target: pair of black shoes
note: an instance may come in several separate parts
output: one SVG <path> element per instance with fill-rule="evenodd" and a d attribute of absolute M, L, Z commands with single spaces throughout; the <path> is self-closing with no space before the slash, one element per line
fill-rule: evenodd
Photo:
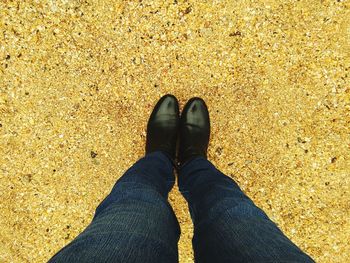
<path fill-rule="evenodd" d="M 203 99 L 195 97 L 190 99 L 185 105 L 180 118 L 179 105 L 176 97 L 168 94 L 162 97 L 155 106 L 148 122 L 147 129 L 146 150 L 146 154 L 157 151 L 161 151 L 171 158 L 173 163 L 177 164 L 176 159 L 177 141 L 179 137 L 179 143 L 177 159 L 180 166 L 194 158 L 200 156 L 207 158 L 207 150 L 209 142 L 210 132 L 210 122 L 208 109 Z"/>

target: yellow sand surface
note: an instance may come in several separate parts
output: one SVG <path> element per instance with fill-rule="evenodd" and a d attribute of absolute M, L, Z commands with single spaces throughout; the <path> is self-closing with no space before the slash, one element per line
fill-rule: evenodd
<path fill-rule="evenodd" d="M 176 0 L 166 1 L 125 1 L 95 0 L 19 1 L 1 0 L 0 8 L 0 262 L 44 262 L 81 232 L 91 221 L 96 207 L 109 192 L 117 179 L 144 153 L 146 123 L 153 106 L 162 95 L 171 93 L 177 96 L 182 106 L 192 95 L 206 99 L 211 114 L 212 130 L 209 158 L 219 169 L 236 180 L 249 197 L 273 219 L 289 238 L 319 262 L 350 262 L 350 88 L 349 84 L 350 52 L 350 3 L 344 0 L 332 1 L 270 1 L 243 0 L 211 1 Z M 180 263 L 193 262 L 191 242 L 193 228 L 186 203 L 175 186 L 169 197 L 181 225 L 182 234 L 179 246 Z"/>

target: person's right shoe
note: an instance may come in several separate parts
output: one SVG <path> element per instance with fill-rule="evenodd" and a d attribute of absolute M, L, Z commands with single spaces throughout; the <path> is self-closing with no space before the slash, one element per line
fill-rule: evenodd
<path fill-rule="evenodd" d="M 178 159 L 180 166 L 196 157 L 201 156 L 207 159 L 207 149 L 209 144 L 210 132 L 210 121 L 208 109 L 203 99 L 196 97 L 189 100 L 184 107 L 181 115 L 180 122 L 180 138 L 178 154 Z"/>

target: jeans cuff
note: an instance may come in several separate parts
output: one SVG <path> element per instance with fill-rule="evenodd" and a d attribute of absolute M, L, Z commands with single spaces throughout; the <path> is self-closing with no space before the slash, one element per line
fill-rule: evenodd
<path fill-rule="evenodd" d="M 168 165 L 170 161 L 170 163 L 176 170 L 177 168 L 177 166 L 175 162 L 168 153 L 167 153 L 163 151 L 153 151 L 155 152 L 147 153 L 144 158 L 148 157 L 147 156 L 159 158 L 163 161 L 165 161 Z"/>

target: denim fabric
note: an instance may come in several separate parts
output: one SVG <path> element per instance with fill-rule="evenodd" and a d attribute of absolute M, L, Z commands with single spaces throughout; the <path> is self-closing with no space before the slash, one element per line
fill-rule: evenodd
<path fill-rule="evenodd" d="M 193 247 L 195 256 L 195 261 L 200 263 L 213 262 L 227 263 L 234 262 L 315 262 L 291 242 L 267 216 L 262 210 L 255 206 L 253 202 L 244 194 L 236 183 L 230 178 L 219 171 L 207 160 L 201 157 L 192 160 L 179 169 L 179 187 L 181 192 L 184 196 L 188 203 L 194 227 Z"/>
<path fill-rule="evenodd" d="M 173 166 L 169 158 L 161 152 L 155 152 L 147 155 L 132 166 L 117 182 L 111 192 L 98 207 L 91 223 L 81 234 L 52 258 L 49 262 L 142 262 L 146 263 L 167 262 L 178 262 L 178 252 L 177 245 L 180 234 L 179 224 L 167 200 L 168 193 L 174 184 Z M 194 224 L 194 232 L 193 245 L 196 262 L 295 262 L 314 262 L 311 258 L 304 253 L 286 237 L 261 209 L 257 208 L 251 200 L 244 194 L 233 180 L 220 172 L 206 159 L 199 157 L 192 160 L 179 169 L 179 187 L 189 204 L 190 211 Z"/>
<path fill-rule="evenodd" d="M 49 262 L 75 263 L 80 262 L 127 262 L 140 263 L 169 262 L 178 262 L 178 250 L 177 245 L 180 234 L 180 229 L 174 213 L 167 200 L 168 194 L 174 184 L 175 178 L 173 172 L 173 167 L 170 159 L 160 152 L 155 152 L 148 155 L 137 162 L 118 180 L 111 192 L 98 207 L 91 223 L 84 231 L 69 244 L 55 255 Z"/>

